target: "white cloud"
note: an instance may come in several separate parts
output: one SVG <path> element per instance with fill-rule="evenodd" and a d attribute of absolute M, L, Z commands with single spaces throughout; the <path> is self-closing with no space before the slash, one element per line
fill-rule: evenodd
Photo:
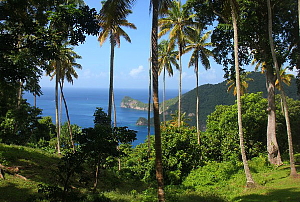
<path fill-rule="evenodd" d="M 144 71 L 144 70 L 143 66 L 138 66 L 140 67 L 131 70 L 129 74 L 129 75 L 133 77 L 137 77 L 138 75 Z"/>
<path fill-rule="evenodd" d="M 200 73 L 199 77 L 201 77 L 205 83 L 208 82 L 206 83 L 211 83 L 220 82 L 218 76 L 217 76 L 218 74 L 215 68 L 212 67 L 211 69 L 200 71 Z"/>
<path fill-rule="evenodd" d="M 293 74 L 295 76 L 299 75 L 298 74 L 298 69 L 295 68 L 297 67 L 293 67 L 293 70 L 292 71 L 288 69 L 286 72 L 288 74 Z"/>
<path fill-rule="evenodd" d="M 91 78 L 91 70 L 90 69 L 86 69 L 83 73 L 82 77 L 85 78 Z"/>
<path fill-rule="evenodd" d="M 85 69 L 83 72 L 79 73 L 79 78 L 86 79 L 104 78 L 108 77 L 108 73 L 107 72 L 103 72 L 93 71 L 90 69 Z"/>

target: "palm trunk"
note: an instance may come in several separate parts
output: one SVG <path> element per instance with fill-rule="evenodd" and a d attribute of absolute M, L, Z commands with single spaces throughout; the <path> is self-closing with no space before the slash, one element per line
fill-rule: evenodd
<path fill-rule="evenodd" d="M 281 99 L 283 103 L 284 116 L 285 116 L 287 130 L 288 140 L 289 150 L 290 162 L 290 166 L 291 170 L 290 175 L 296 177 L 297 175 L 296 169 L 295 166 L 293 150 L 292 137 L 290 123 L 288 109 L 286 98 L 283 87 L 280 75 L 280 71 L 278 62 L 276 56 L 273 38 L 272 35 L 272 20 L 271 5 L 270 0 L 267 0 L 268 14 L 268 30 L 270 47 L 272 55 L 273 62 L 275 67 L 277 78 L 279 82 L 279 87 L 281 94 Z"/>
<path fill-rule="evenodd" d="M 255 185 L 254 181 L 251 174 L 248 164 L 245 151 L 244 143 L 244 139 L 242 121 L 242 109 L 241 96 L 240 75 L 239 69 L 238 52 L 238 32 L 235 6 L 232 0 L 230 0 L 232 17 L 234 33 L 234 53 L 235 63 L 236 79 L 237 97 L 238 117 L 238 124 L 239 132 L 240 146 L 243 164 L 247 182 L 246 181 L 246 186 L 249 187 L 254 187 Z"/>
<path fill-rule="evenodd" d="M 114 49 L 115 45 L 113 37 L 113 33 L 112 32 L 110 33 L 111 39 L 111 47 L 110 64 L 110 78 L 109 91 L 109 95 L 108 112 L 108 116 L 110 120 L 112 116 L 112 104 L 113 100 L 112 102 L 113 92 L 113 80 L 114 76 L 113 78 L 114 66 Z"/>
<path fill-rule="evenodd" d="M 163 76 L 163 82 L 164 86 L 163 89 L 163 104 L 162 102 L 163 106 L 162 108 L 163 112 L 163 118 L 164 126 L 166 124 L 165 109 L 165 93 L 166 87 L 165 82 L 166 84 L 165 75 L 166 77 L 165 73 L 166 75 L 165 71 L 165 67 L 164 69 Z"/>
<path fill-rule="evenodd" d="M 17 108 L 19 108 L 21 104 L 22 98 L 22 93 L 23 89 L 22 91 L 23 83 L 20 79 L 19 84 L 18 95 Z"/>
<path fill-rule="evenodd" d="M 68 109 L 67 103 L 63 92 L 63 87 L 61 82 L 59 81 L 60 88 L 61 92 L 61 96 L 63 100 L 66 112 L 68 127 L 69 128 L 70 140 L 72 147 L 74 153 L 75 151 L 75 146 L 73 138 L 72 128 L 71 126 L 69 114 Z"/>
<path fill-rule="evenodd" d="M 198 60 L 197 58 L 195 62 L 195 66 L 196 82 L 196 123 L 197 137 L 198 145 L 200 145 L 200 136 L 199 119 L 199 91 L 198 87 L 199 85 L 198 64 Z"/>
<path fill-rule="evenodd" d="M 150 156 L 151 148 L 151 141 L 150 136 L 151 131 L 150 127 L 151 123 L 150 123 L 151 101 L 151 88 L 152 80 L 151 78 L 152 66 L 150 61 L 149 74 L 149 81 L 148 98 L 148 115 L 147 119 L 148 117 L 147 124 L 147 130 L 148 146 L 148 156 Z M 150 58 L 151 56 L 151 50 L 150 52 Z"/>
<path fill-rule="evenodd" d="M 156 172 L 156 176 L 158 187 L 158 200 L 159 202 L 163 202 L 165 201 L 163 170 L 162 156 L 161 139 L 160 123 L 159 112 L 159 108 L 158 85 L 158 0 L 153 0 L 152 3 L 153 8 L 152 25 L 151 41 L 152 47 L 152 64 L 153 86 L 153 107 L 154 115 L 155 137 L 155 152 L 156 156 L 155 161 Z"/>
<path fill-rule="evenodd" d="M 100 155 L 99 155 L 96 163 L 95 178 L 93 188 L 93 192 L 95 193 L 98 183 L 99 173 L 100 168 L 99 170 L 100 162 Z"/>
<path fill-rule="evenodd" d="M 58 104 L 59 108 L 59 114 L 58 112 L 59 118 L 59 122 L 60 136 L 61 136 L 62 121 L 62 96 L 60 92 L 60 89 L 59 91 L 60 87 L 61 86 L 58 86 L 59 90 L 58 88 L 59 93 L 58 91 L 59 106 Z M 60 79 L 58 84 L 59 85 L 60 83 Z"/>
<path fill-rule="evenodd" d="M 57 141 L 57 150 L 58 154 L 61 154 L 60 143 L 60 131 L 59 120 L 59 116 L 58 107 L 59 109 L 58 102 L 58 91 L 59 77 L 60 67 L 60 63 L 61 62 L 57 61 L 56 71 L 56 75 L 55 78 L 56 76 L 55 91 L 55 108 L 56 124 Z"/>
<path fill-rule="evenodd" d="M 22 100 L 23 83 L 20 79 L 19 84 L 19 86 L 17 94 L 17 104 L 16 108 L 19 110 L 21 106 Z M 17 122 L 15 122 L 14 125 L 13 133 L 15 134 L 17 133 L 18 127 L 19 127 Z"/>
<path fill-rule="evenodd" d="M 182 88 L 181 90 L 182 86 L 182 63 L 181 59 L 182 49 L 181 45 L 179 45 L 179 89 L 178 104 L 178 127 L 182 126 L 181 125 L 181 94 L 182 94 L 181 92 Z"/>
<path fill-rule="evenodd" d="M 33 95 L 34 95 L 34 106 L 36 109 L 37 105 L 37 94 L 35 91 Z M 36 87 L 35 90 L 36 91 Z"/>
<path fill-rule="evenodd" d="M 116 108 L 114 94 L 114 90 L 112 90 L 112 102 L 114 114 L 114 120 L 113 118 L 114 122 L 114 127 L 117 127 L 117 119 Z"/>
<path fill-rule="evenodd" d="M 112 97 L 112 101 L 114 112 L 114 127 L 117 127 L 117 121 L 116 108 L 114 95 L 114 91 L 113 90 Z M 118 169 L 120 172 L 121 168 L 121 160 L 118 156 Z M 119 150 L 119 146 L 117 146 L 117 150 Z"/>

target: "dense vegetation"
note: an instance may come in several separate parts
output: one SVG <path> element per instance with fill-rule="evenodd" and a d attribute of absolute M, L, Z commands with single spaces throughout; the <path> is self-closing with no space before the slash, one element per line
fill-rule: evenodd
<path fill-rule="evenodd" d="M 151 40 L 152 81 L 154 121 L 155 131 L 145 142 L 135 147 L 130 146 L 136 137 L 136 132 L 125 127 L 112 126 L 113 90 L 113 62 L 115 45 L 120 45 L 120 36 L 130 42 L 130 37 L 121 27 L 136 27 L 125 19 L 131 12 L 133 0 L 103 0 L 103 6 L 99 13 L 85 5 L 83 1 L 1 0 L 0 5 L 0 132 L 0 199 L 4 201 L 103 201 L 209 201 L 299 201 L 300 192 L 298 176 L 300 144 L 299 140 L 300 104 L 294 89 L 287 93 L 291 98 L 286 97 L 282 82 L 291 83 L 290 77 L 280 67 L 289 63 L 290 69 L 299 68 L 299 28 L 296 1 L 274 0 L 261 1 L 233 0 L 223 1 L 189 0 L 183 7 L 180 1 L 151 1 L 153 14 Z M 75 60 L 80 58 L 71 47 L 84 42 L 86 35 L 98 35 L 101 45 L 108 37 L 111 44 L 110 89 L 108 113 L 97 107 L 94 114 L 94 127 L 86 128 L 70 124 L 69 117 L 67 123 L 60 125 L 58 94 L 64 102 L 67 116 L 68 112 L 63 92 L 64 81 L 72 82 L 78 76 L 74 68 L 82 68 Z M 225 76 L 238 100 L 235 104 L 234 96 L 225 93 L 227 88 L 224 83 L 215 86 L 207 84 L 201 89 L 196 88 L 178 99 L 178 103 L 168 109 L 172 118 L 161 124 L 159 117 L 158 88 L 158 74 L 166 69 L 170 75 L 173 64 L 179 69 L 179 95 L 181 95 L 182 55 L 190 50 L 194 49 L 188 65 L 194 67 L 198 77 L 199 61 L 206 69 L 210 67 L 208 57 L 213 56 L 216 62 L 224 66 Z M 37 96 L 41 94 L 39 81 L 43 71 L 55 80 L 56 125 L 49 117 L 39 117 L 42 110 L 30 105 L 21 96 L 25 90 Z M 188 122 L 195 114 L 197 90 L 201 90 L 200 112 L 202 121 L 207 118 L 206 130 L 200 132 L 198 127 L 189 126 Z M 265 82 L 256 72 L 252 88 L 239 65 L 248 65 L 252 59 L 265 75 Z M 170 32 L 166 51 L 158 51 L 158 38 Z M 202 33 L 212 24 L 216 25 L 213 32 Z M 162 61 L 162 52 L 168 53 L 168 61 Z M 279 89 L 280 97 L 276 96 L 275 88 Z M 212 43 L 205 43 L 210 36 Z M 203 106 L 206 101 L 211 103 Z"/>
<path fill-rule="evenodd" d="M 100 108 L 95 111 L 95 124 L 93 128 L 80 129 L 76 124 L 72 127 L 77 134 L 74 139 L 77 143 L 76 153 L 72 153 L 72 148 L 68 135 L 68 126 L 64 125 L 62 134 L 63 156 L 55 155 L 55 136 L 51 130 L 44 133 L 46 137 L 40 137 L 39 141 L 28 142 L 27 147 L 0 145 L 0 152 L 1 166 L 6 172 L 5 179 L 1 180 L 0 193 L 17 192 L 16 196 L 1 194 L 2 201 L 18 200 L 21 194 L 29 201 L 39 201 L 43 200 L 58 201 L 155 201 L 155 188 L 154 139 L 151 135 L 150 146 L 148 140 L 133 148 L 128 143 L 135 139 L 135 132 L 130 130 L 125 127 L 111 128 L 106 113 Z M 282 191 L 286 189 L 294 189 L 295 194 L 300 193 L 298 186 L 297 188 L 298 179 L 289 179 L 278 187 L 273 184 L 284 180 L 288 175 L 287 165 L 276 167 L 269 164 L 265 154 L 266 149 L 265 132 L 267 122 L 265 109 L 267 102 L 260 92 L 256 94 L 246 94 L 243 98 L 245 128 L 246 150 L 249 158 L 252 159 L 249 163 L 260 189 L 244 192 L 243 167 L 240 161 L 239 145 L 237 140 L 236 105 L 218 105 L 207 121 L 207 130 L 201 134 L 201 145 L 197 145 L 197 137 L 195 128 L 187 126 L 176 127 L 176 119 L 168 121 L 162 128 L 162 139 L 163 157 L 165 172 L 165 180 L 168 201 L 235 201 L 240 199 L 247 201 L 256 195 L 257 199 L 265 200 L 263 193 L 269 193 L 270 199 L 274 198 L 293 201 L 299 200 L 296 195 L 289 194 L 281 195 Z M 279 110 L 278 125 L 279 143 L 283 156 L 287 155 L 287 141 L 286 141 L 283 115 Z M 289 104 L 294 127 L 300 123 L 299 102 L 289 98 Z M 299 130 L 296 126 L 293 130 L 295 152 L 299 154 L 300 141 L 296 138 Z M 48 117 L 40 120 L 40 125 L 53 130 L 54 126 Z M 280 105 L 280 98 L 276 104 Z M 95 179 L 95 173 L 99 174 Z"/>

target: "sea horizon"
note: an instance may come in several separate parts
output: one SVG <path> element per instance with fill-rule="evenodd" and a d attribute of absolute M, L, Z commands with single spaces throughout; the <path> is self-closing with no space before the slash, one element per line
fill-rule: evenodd
<path fill-rule="evenodd" d="M 108 88 L 84 88 L 64 87 L 64 93 L 68 107 L 71 124 L 75 124 L 83 128 L 93 127 L 94 125 L 93 121 L 94 119 L 93 115 L 97 107 L 101 107 L 106 113 L 108 106 Z M 147 118 L 149 112 L 138 110 L 125 108 L 121 108 L 121 101 L 125 96 L 129 96 L 142 102 L 148 103 L 148 89 L 136 89 L 116 88 L 114 91 L 116 108 L 117 118 L 117 126 L 121 127 L 126 126 L 130 129 L 137 131 L 137 139 L 132 145 L 136 145 L 144 142 L 147 136 L 148 132 L 147 126 L 140 126 L 136 125 L 136 121 L 141 117 Z M 43 96 L 37 97 L 37 107 L 43 110 L 42 112 L 42 116 L 51 116 L 54 123 L 55 119 L 55 91 L 54 87 L 42 87 Z M 178 89 L 166 89 L 166 99 L 170 99 L 178 96 Z M 30 104 L 33 105 L 34 99 L 33 95 L 29 93 L 25 93 L 23 98 L 27 99 Z M 63 104 L 62 113 L 62 124 L 67 121 Z M 152 135 L 155 131 L 151 125 L 150 131 Z M 160 90 L 160 103 L 162 100 L 162 90 Z M 183 90 L 184 94 L 187 91 Z M 152 111 L 151 116 L 152 118 Z"/>

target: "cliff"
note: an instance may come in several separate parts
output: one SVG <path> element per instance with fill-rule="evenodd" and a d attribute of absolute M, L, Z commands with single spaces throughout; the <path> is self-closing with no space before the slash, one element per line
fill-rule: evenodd
<path fill-rule="evenodd" d="M 140 101 L 135 99 L 128 96 L 126 96 L 122 99 L 121 103 L 121 107 L 124 108 L 128 108 L 138 110 L 142 110 L 147 111 L 148 109 L 148 103 L 144 103 Z M 177 103 L 178 99 L 178 97 L 177 97 L 165 101 L 165 111 L 169 109 L 169 107 Z M 163 106 L 161 102 L 160 104 L 160 113 L 164 112 L 163 111 Z M 150 109 L 152 112 L 152 105 L 151 103 Z"/>
<path fill-rule="evenodd" d="M 132 98 L 128 96 L 126 96 L 122 99 L 121 103 L 121 107 L 123 108 L 127 108 L 139 110 L 148 110 L 148 104 L 142 102 L 138 100 Z"/>

